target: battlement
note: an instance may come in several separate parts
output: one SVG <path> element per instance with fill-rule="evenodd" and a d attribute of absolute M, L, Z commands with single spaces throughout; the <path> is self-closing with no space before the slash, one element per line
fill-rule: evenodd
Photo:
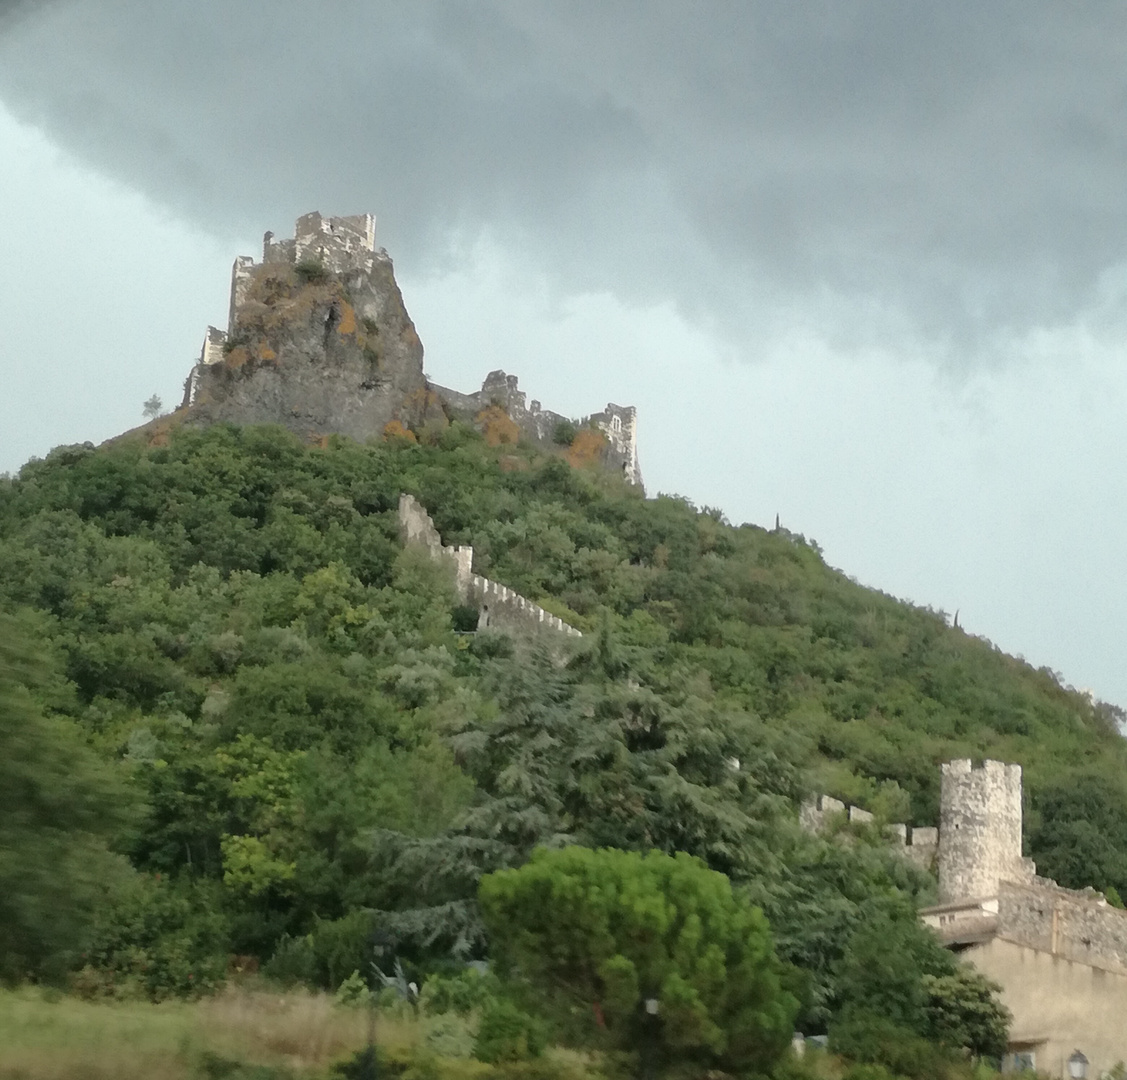
<path fill-rule="evenodd" d="M 855 824 L 868 824 L 874 822 L 874 814 L 823 794 L 810 797 L 801 804 L 799 815 L 800 825 L 807 831 L 813 833 L 824 833 L 837 821 Z M 927 871 L 934 867 L 938 843 L 938 829 L 931 827 L 910 828 L 901 822 L 884 826 L 884 833 L 906 858 Z"/>
<path fill-rule="evenodd" d="M 400 536 L 403 543 L 423 547 L 435 560 L 447 560 L 453 565 L 458 596 L 463 603 L 477 608 L 479 612 L 478 629 L 493 628 L 515 633 L 546 632 L 577 638 L 582 636 L 580 631 L 508 587 L 472 572 L 473 547 L 468 545 L 453 547 L 443 545 L 439 534 L 425 508 L 411 495 L 405 493 L 400 496 L 398 512 Z"/>
<path fill-rule="evenodd" d="M 371 269 L 375 252 L 376 218 L 370 213 L 348 216 L 326 217 L 315 211 L 301 216 L 296 221 L 293 239 L 275 240 L 272 232 L 265 233 L 263 244 L 263 264 L 288 263 L 292 265 L 310 262 L 318 263 L 329 272 L 340 273 L 356 269 Z"/>

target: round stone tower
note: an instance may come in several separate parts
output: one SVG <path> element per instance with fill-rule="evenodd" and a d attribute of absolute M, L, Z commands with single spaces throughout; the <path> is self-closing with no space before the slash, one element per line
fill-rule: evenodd
<path fill-rule="evenodd" d="M 938 851 L 939 901 L 943 903 L 997 896 L 999 881 L 1029 881 L 1035 872 L 1032 863 L 1022 858 L 1022 773 L 1019 765 L 987 760 L 976 770 L 969 759 L 950 761 L 942 766 L 940 838 Z"/>

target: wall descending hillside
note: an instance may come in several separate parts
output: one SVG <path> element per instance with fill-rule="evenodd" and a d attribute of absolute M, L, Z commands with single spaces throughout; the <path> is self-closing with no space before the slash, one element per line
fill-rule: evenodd
<path fill-rule="evenodd" d="M 461 602 L 479 610 L 478 629 L 496 629 L 515 634 L 547 634 L 578 638 L 582 636 L 580 631 L 508 587 L 472 572 L 473 547 L 469 546 L 445 547 L 426 509 L 410 494 L 401 494 L 399 504 L 399 530 L 402 543 L 423 547 L 435 560 L 447 560 L 454 569 L 456 588 Z"/>
<path fill-rule="evenodd" d="M 582 637 L 581 632 L 538 605 L 504 586 L 478 575 L 473 575 L 470 602 L 477 606 L 480 612 L 478 627 L 500 629 L 515 633 L 547 631 L 573 637 Z"/>

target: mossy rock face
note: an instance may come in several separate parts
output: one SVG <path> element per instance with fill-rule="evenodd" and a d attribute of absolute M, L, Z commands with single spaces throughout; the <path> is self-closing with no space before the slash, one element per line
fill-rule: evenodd
<path fill-rule="evenodd" d="M 279 424 L 308 439 L 337 433 L 361 441 L 382 436 L 389 423 L 403 418 L 408 426 L 445 420 L 440 404 L 426 385 L 423 370 L 423 348 L 406 308 L 388 259 L 375 258 L 371 269 L 332 274 L 320 264 L 302 263 L 289 269 L 272 264 L 255 266 L 235 317 L 223 363 L 201 368 L 195 406 L 189 409 L 185 421 L 196 426 L 220 422 Z"/>

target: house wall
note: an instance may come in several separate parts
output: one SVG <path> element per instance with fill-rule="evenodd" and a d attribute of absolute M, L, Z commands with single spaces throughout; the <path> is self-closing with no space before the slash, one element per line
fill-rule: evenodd
<path fill-rule="evenodd" d="M 1088 1058 L 1088 1080 L 1096 1080 L 1120 1062 L 1127 1062 L 1127 974 L 1113 972 L 1014 943 L 999 937 L 964 951 L 961 956 L 1003 987 L 1002 999 L 1014 1016 L 1010 1037 L 1011 1051 L 1033 1051 L 1037 1071 L 1056 1077 L 1068 1077 L 1067 1059 L 1078 1049 Z M 1005 1067 L 1013 1068 L 1012 1052 Z"/>
<path fill-rule="evenodd" d="M 1067 890 L 1043 878 L 1031 884 L 1002 883 L 998 895 L 999 934 L 1009 939 L 1075 961 L 1127 973 L 1127 911 L 1112 907 L 1101 894 L 1091 891 Z M 1123 1022 L 1127 1028 L 1127 1013 Z"/>

